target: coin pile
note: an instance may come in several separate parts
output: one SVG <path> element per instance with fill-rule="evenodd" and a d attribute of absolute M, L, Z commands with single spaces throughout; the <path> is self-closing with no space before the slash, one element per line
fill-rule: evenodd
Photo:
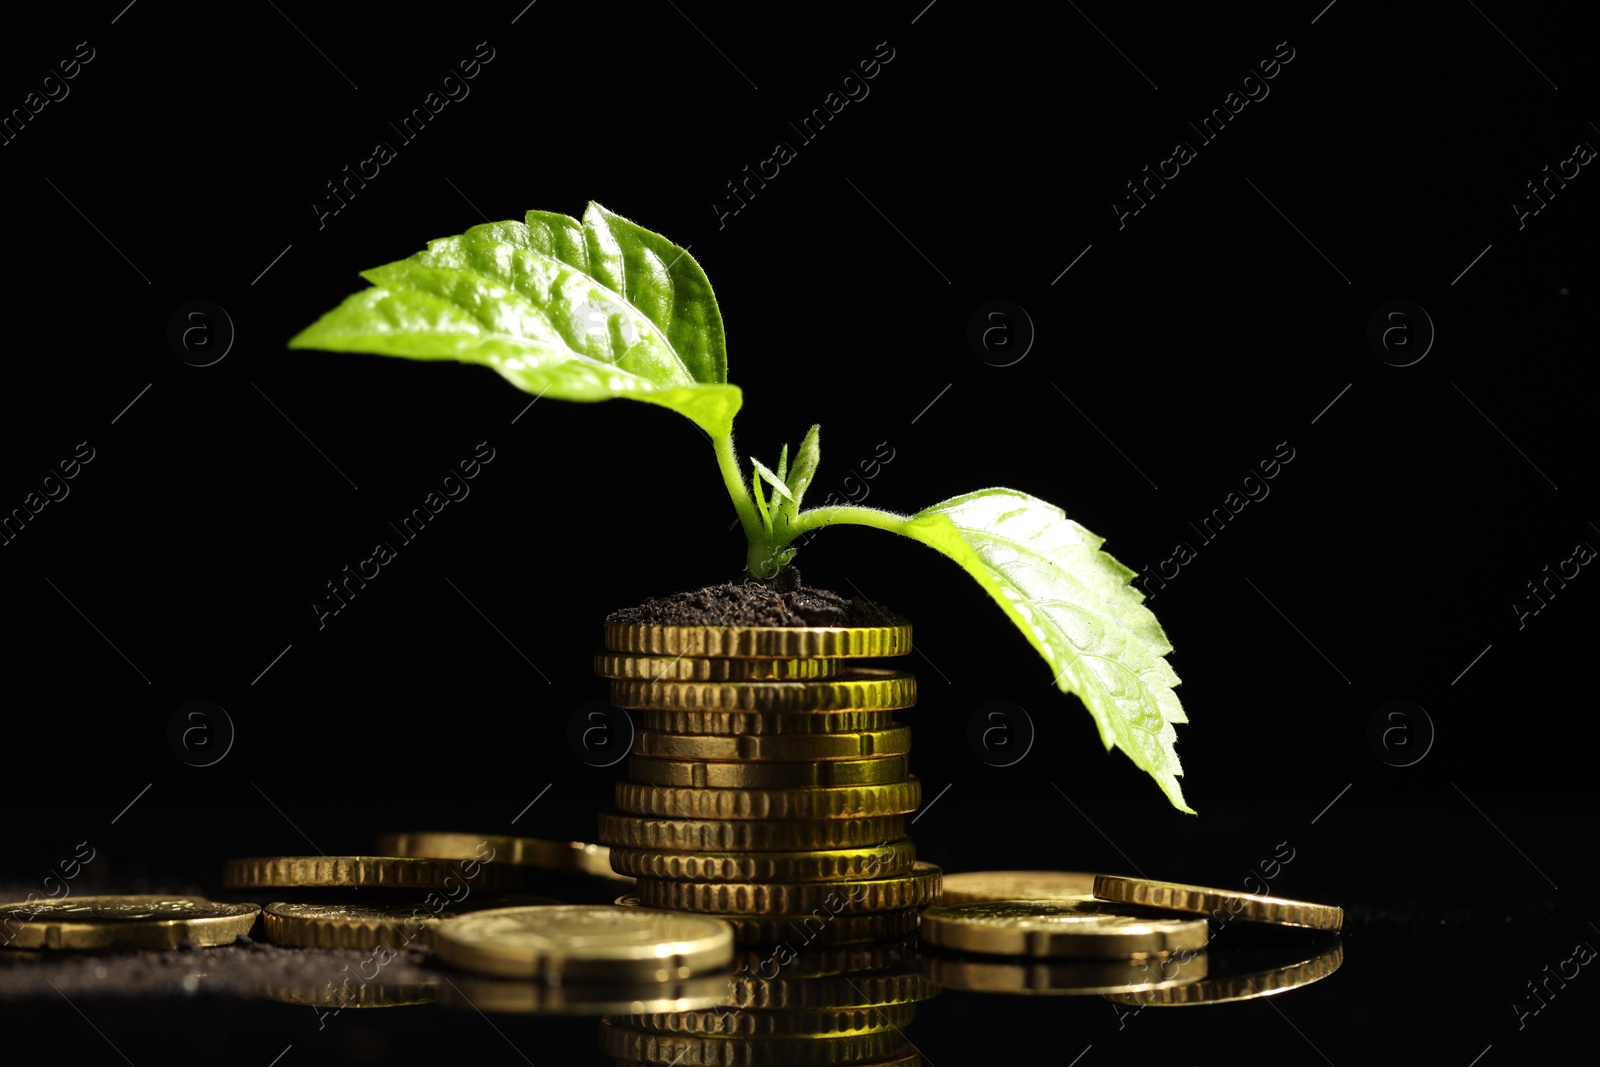
<path fill-rule="evenodd" d="M 636 896 L 642 905 L 721 916 L 733 925 L 740 943 L 824 946 L 915 936 L 919 909 L 938 902 L 940 869 L 917 861 L 904 819 L 920 805 L 920 782 L 907 771 L 911 728 L 895 721 L 893 712 L 915 704 L 915 679 L 910 673 L 851 664 L 864 657 L 903 655 L 911 649 L 910 624 L 895 618 L 871 627 L 740 627 L 608 623 L 595 671 L 611 681 L 611 703 L 641 712 L 643 723 L 615 798 L 620 812 L 602 814 L 598 830 L 617 873 L 637 878 Z"/>
<path fill-rule="evenodd" d="M 464 916 L 441 926 L 434 942 L 441 962 L 483 975 L 581 986 L 587 983 L 668 983 L 716 972 L 729 964 L 734 952 L 732 930 L 710 917 L 676 914 L 656 909 L 626 908 L 613 905 L 558 905 L 498 908 Z"/>
<path fill-rule="evenodd" d="M 523 837 L 443 832 L 388 833 L 379 837 L 375 856 L 277 856 L 233 859 L 224 864 L 223 883 L 228 888 L 269 900 L 261 910 L 263 936 L 271 943 L 285 946 L 395 950 L 430 946 L 435 926 L 468 913 L 494 908 L 554 905 L 562 901 L 526 891 L 545 887 L 542 875 L 569 874 L 613 886 L 618 885 L 603 846 Z"/>
<path fill-rule="evenodd" d="M 1319 946 L 1312 957 L 1257 970 L 1235 954 L 1222 954 L 1222 976 L 1209 976 L 1216 961 L 1206 952 L 1212 935 L 1207 919 L 1337 932 L 1343 921 L 1339 907 L 1155 880 L 1069 871 L 995 871 L 953 875 L 945 880 L 946 903 L 925 910 L 920 923 L 922 974 L 941 987 L 981 992 L 1099 994 L 1130 1004 L 1197 1004 L 1249 998 L 1303 985 L 1332 973 L 1342 958 L 1337 944 Z"/>

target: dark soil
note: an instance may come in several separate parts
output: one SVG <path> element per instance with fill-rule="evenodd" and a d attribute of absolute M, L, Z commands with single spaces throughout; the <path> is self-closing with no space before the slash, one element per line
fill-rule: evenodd
<path fill-rule="evenodd" d="M 372 990 L 425 991 L 439 974 L 425 967 L 426 950 L 406 950 L 382 964 L 367 951 L 280 947 L 244 938 L 231 945 L 171 951 L 93 952 L 0 950 L 0 1002 L 31 998 L 56 998 L 183 997 L 197 992 L 284 1000 L 304 1004 L 328 996 L 328 984 L 357 974 L 364 960 L 372 959 L 366 974 L 381 966 L 381 979 Z M 329 1009 L 340 1004 L 322 1000 Z M 357 983 L 350 984 L 352 997 Z"/>
<path fill-rule="evenodd" d="M 646 600 L 643 604 L 614 611 L 606 618 L 607 623 L 623 622 L 662 625 L 717 625 L 767 627 L 838 626 L 878 626 L 905 621 L 894 611 L 864 599 L 844 597 L 834 591 L 799 584 L 798 573 L 791 567 L 794 577 L 787 583 L 766 583 L 754 580 L 716 584 Z M 794 585 L 785 590 L 779 585 Z"/>

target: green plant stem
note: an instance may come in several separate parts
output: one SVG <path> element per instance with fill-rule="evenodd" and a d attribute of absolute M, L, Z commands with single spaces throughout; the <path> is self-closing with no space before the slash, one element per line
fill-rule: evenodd
<path fill-rule="evenodd" d="M 762 521 L 743 476 L 731 435 L 712 439 L 722 476 L 746 534 L 748 548 L 746 565 L 751 574 L 768 579 L 776 576 L 776 572 L 769 574 L 773 561 L 784 548 L 803 534 L 828 525 L 847 524 L 868 526 L 900 534 L 908 517 L 879 509 L 848 505 L 817 508 L 802 512 L 791 519 L 778 510 L 770 533 Z"/>
<path fill-rule="evenodd" d="M 774 566 L 776 559 L 790 543 L 803 534 L 827 525 L 840 524 L 865 525 L 901 534 L 908 517 L 877 509 L 846 505 L 804 511 L 792 519 L 780 510 L 775 514 L 772 533 L 766 532 L 757 520 L 754 536 L 750 535 L 751 526 L 746 526 L 749 546 L 746 565 L 751 574 L 764 579 L 772 579 L 780 573 L 787 562 Z"/>
<path fill-rule="evenodd" d="M 908 517 L 880 509 L 851 505 L 840 505 L 813 509 L 801 512 L 787 528 L 782 543 L 777 546 L 781 548 L 795 538 L 815 529 L 830 525 L 841 524 L 864 525 L 900 534 Z"/>
<path fill-rule="evenodd" d="M 733 446 L 732 435 L 713 438 L 713 445 L 722 476 L 745 532 L 747 539 L 751 546 L 765 540 L 766 535 L 744 482 L 738 459 Z"/>

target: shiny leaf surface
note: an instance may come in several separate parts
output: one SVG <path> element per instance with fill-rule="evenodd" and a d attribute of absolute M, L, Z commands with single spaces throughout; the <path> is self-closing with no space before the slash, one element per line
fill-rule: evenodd
<path fill-rule="evenodd" d="M 291 347 L 470 362 L 488 365 L 525 391 L 578 402 L 623 397 L 662 405 L 685 415 L 714 436 L 727 436 L 742 399 L 738 388 L 727 384 L 720 314 L 698 265 L 673 244 L 591 204 L 585 227 L 564 216 L 530 213 L 530 223 L 500 222 L 474 227 L 462 235 L 438 239 L 412 257 L 362 273 L 375 287 L 353 295 L 289 342 Z M 606 282 L 628 286 L 646 307 L 636 306 Z"/>
<path fill-rule="evenodd" d="M 1180 681 L 1164 657 L 1172 648 L 1154 615 L 1143 604 L 1144 594 L 1128 583 L 1135 573 L 1098 548 L 1104 541 L 1044 500 L 1011 489 L 992 488 L 952 498 L 903 520 L 896 531 L 934 548 L 955 560 L 985 588 L 1051 667 L 1058 689 L 1078 696 L 1093 715 L 1105 748 L 1119 747 L 1158 782 L 1176 808 L 1192 813 L 1182 797 L 1174 724 L 1188 721 L 1173 688 Z"/>

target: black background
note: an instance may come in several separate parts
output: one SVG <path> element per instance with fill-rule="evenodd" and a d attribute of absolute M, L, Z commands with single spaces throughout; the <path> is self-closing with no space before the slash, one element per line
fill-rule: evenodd
<path fill-rule="evenodd" d="M 708 447 L 682 418 L 649 404 L 538 402 L 483 368 L 287 350 L 286 339 L 363 284 L 356 274 L 485 220 L 600 203 L 690 248 L 717 289 L 742 408 L 737 447 L 768 463 L 818 421 L 825 447 L 813 495 L 866 486 L 866 503 L 906 513 L 983 486 L 1006 485 L 1054 501 L 1142 574 L 1189 541 L 1197 555 L 1150 602 L 1171 639 L 1189 724 L 1177 728 L 1190 817 L 1116 752 L 979 587 L 938 554 L 871 529 L 830 529 L 798 557 L 807 582 L 890 603 L 915 621 L 918 853 L 953 870 L 1066 867 L 1235 886 L 1284 841 L 1296 850 L 1273 892 L 1344 905 L 1351 917 L 1342 972 L 1293 996 L 1128 1025 L 1105 1004 L 945 995 L 908 1031 L 930 1060 L 1166 1054 L 1219 1063 L 1248 1049 L 1307 1062 L 1424 1054 L 1442 1063 L 1529 1061 L 1578 1027 L 1587 969 L 1521 1029 L 1510 1002 L 1583 940 L 1595 944 L 1591 699 L 1592 568 L 1519 621 L 1526 583 L 1599 538 L 1589 376 L 1600 275 L 1593 258 L 1600 181 L 1585 167 L 1520 228 L 1510 204 L 1579 142 L 1600 143 L 1588 20 L 1574 6 L 1302 4 L 1244 7 L 857 5 L 760 10 L 692 4 L 388 7 L 343 16 L 285 3 L 193 12 L 147 1 L 49 10 L 4 40 L 0 106 L 12 108 L 85 39 L 95 57 L 0 153 L 13 238 L 0 508 L 16 507 L 83 440 L 95 457 L 0 553 L 7 616 L 3 883 L 20 896 L 84 839 L 97 848 L 84 889 L 216 889 L 221 859 L 237 855 L 365 852 L 384 830 L 434 828 L 590 839 L 618 772 L 580 763 L 564 740 L 570 714 L 606 691 L 590 668 L 606 613 L 650 596 L 739 576 L 744 547 Z M 375 1059 L 439 1050 L 488 1063 L 598 1055 L 581 1025 L 459 1015 L 376 1012 L 321 1034 L 297 1011 L 239 1012 L 195 1042 L 191 1005 L 165 1002 L 137 1013 L 81 1004 L 132 1062 L 218 1054 Z M 415 543 L 321 628 L 310 602 L 482 440 L 496 457 Z M 1258 64 L 1291 47 L 1292 62 L 1140 212 L 1119 221 L 1111 203 Z M 1037 736 L 1019 764 L 994 769 L 967 747 L 967 718 L 990 699 L 1024 707 Z M 1438 337 L 1420 363 L 1392 367 L 1366 344 L 1368 316 L 1392 299 L 1424 306 Z M 226 358 L 203 369 L 182 362 L 166 341 L 169 317 L 191 299 L 221 305 L 237 332 Z M 168 717 L 196 698 L 226 708 L 237 737 L 215 766 L 187 767 L 168 746 Z M 1026 308 L 1036 335 L 1020 362 L 994 367 L 967 344 L 969 316 L 990 299 Z M 1436 736 L 1419 762 L 1390 767 L 1367 741 L 1373 711 L 1392 699 L 1424 707 Z M 389 129 L 482 41 L 494 58 L 409 145 Z M 1191 529 L 1283 442 L 1294 457 L 1210 544 Z M 894 56 L 810 144 L 789 128 L 880 47 Z M 721 224 L 711 201 L 781 140 L 797 157 Z M 383 139 L 395 158 L 320 226 L 312 202 Z M 92 1063 L 116 1056 L 67 1004 L 41 999 L 41 1016 Z M 886 445 L 894 454 L 871 481 L 843 482 Z"/>

